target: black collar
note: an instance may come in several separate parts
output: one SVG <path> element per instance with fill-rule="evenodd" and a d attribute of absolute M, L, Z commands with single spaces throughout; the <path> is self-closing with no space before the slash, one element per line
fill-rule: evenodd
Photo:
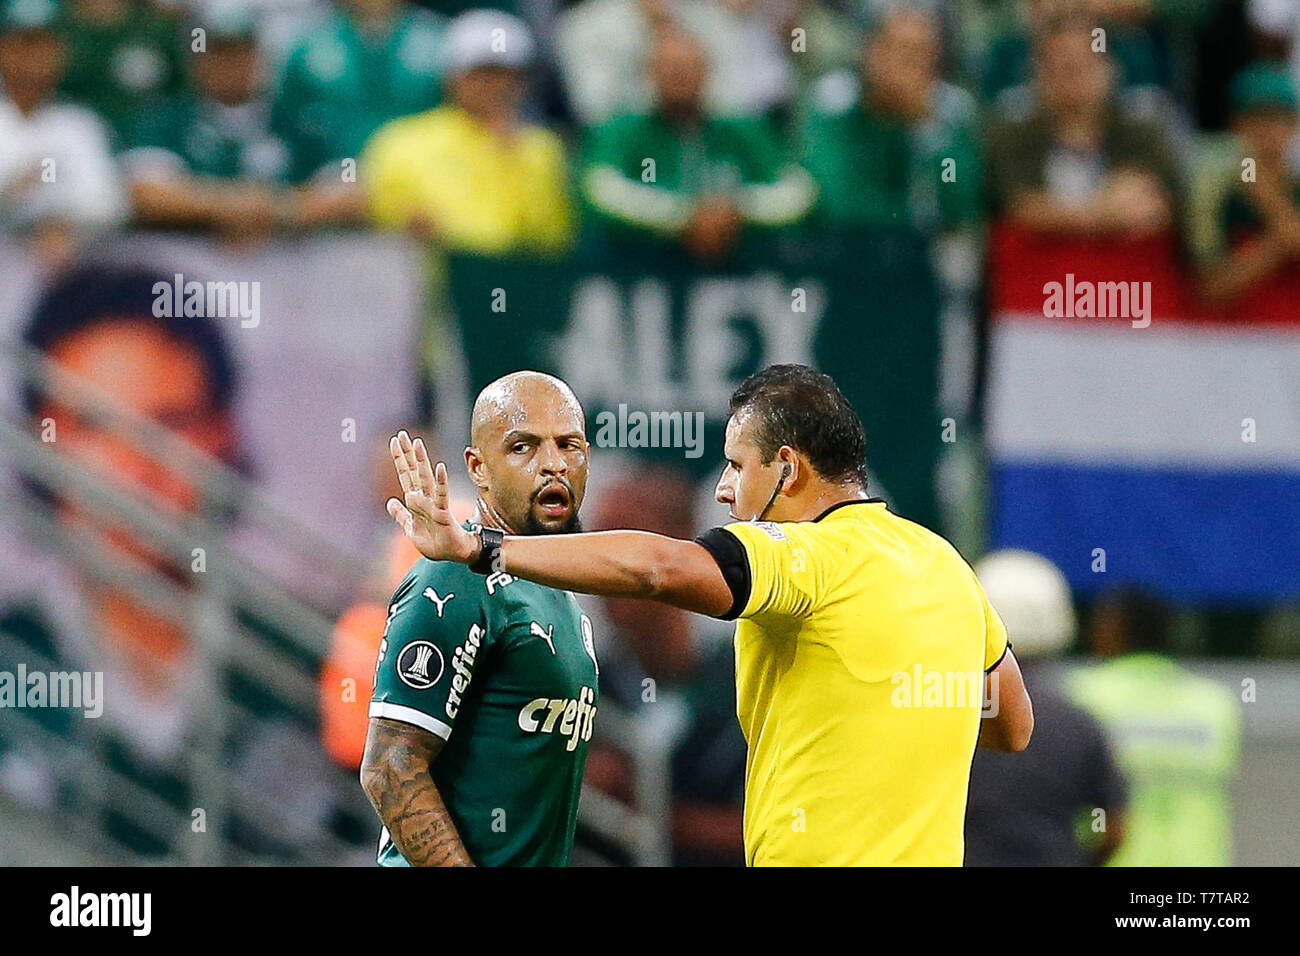
<path fill-rule="evenodd" d="M 819 521 L 838 509 L 853 505 L 872 503 L 885 503 L 885 499 L 878 497 L 872 497 L 865 499 L 852 499 L 836 503 L 828 508 L 811 521 L 815 522 Z"/>

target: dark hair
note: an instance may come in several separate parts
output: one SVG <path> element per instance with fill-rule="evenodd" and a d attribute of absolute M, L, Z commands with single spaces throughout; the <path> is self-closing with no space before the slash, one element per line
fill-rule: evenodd
<path fill-rule="evenodd" d="M 154 271 L 133 267 L 91 265 L 79 267 L 62 275 L 43 293 L 23 334 L 24 342 L 42 352 L 47 352 L 59 342 L 76 333 L 119 318 L 152 326 L 193 349 L 203 362 L 208 378 L 210 398 L 214 412 L 229 410 L 236 384 L 236 375 L 233 359 L 213 319 L 205 316 L 158 316 L 154 315 L 155 283 L 171 283 L 171 278 Z M 42 391 L 32 383 L 24 387 L 23 399 L 29 414 L 36 414 L 42 398 Z"/>
<path fill-rule="evenodd" d="M 829 376 L 803 365 L 781 364 L 770 366 L 746 378 L 731 395 L 729 406 L 729 417 L 744 410 L 755 418 L 754 438 L 765 463 L 771 462 L 782 445 L 787 445 L 806 456 L 819 475 L 828 482 L 867 484 L 865 429 L 852 406 Z"/>
<path fill-rule="evenodd" d="M 1134 651 L 1160 652 L 1167 649 L 1172 622 L 1172 613 L 1168 604 L 1151 593 L 1133 586 L 1124 586 L 1102 596 L 1099 600 L 1100 607 L 1113 609 L 1118 618 L 1119 627 L 1127 648 Z"/>

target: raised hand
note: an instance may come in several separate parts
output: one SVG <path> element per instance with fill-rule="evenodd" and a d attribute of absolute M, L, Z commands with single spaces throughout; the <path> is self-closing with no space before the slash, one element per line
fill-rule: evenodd
<path fill-rule="evenodd" d="M 390 450 L 405 499 L 390 498 L 387 503 L 387 510 L 418 550 L 429 559 L 471 563 L 479 552 L 479 537 L 463 529 L 450 512 L 447 469 L 441 461 L 433 468 L 422 438 L 413 440 L 404 429 L 390 439 Z"/>

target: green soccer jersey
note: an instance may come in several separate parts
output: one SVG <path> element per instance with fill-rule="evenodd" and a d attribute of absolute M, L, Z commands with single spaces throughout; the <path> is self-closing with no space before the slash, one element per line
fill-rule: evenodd
<path fill-rule="evenodd" d="M 483 577 L 458 564 L 419 559 L 395 593 L 378 659 L 370 716 L 404 721 L 445 739 L 431 772 L 471 859 L 478 865 L 567 865 L 574 835 L 581 783 L 596 711 L 598 671 L 590 622 L 570 592 L 551 589 L 498 572 Z M 385 830 L 381 835 L 378 862 L 390 866 L 407 865 Z"/>

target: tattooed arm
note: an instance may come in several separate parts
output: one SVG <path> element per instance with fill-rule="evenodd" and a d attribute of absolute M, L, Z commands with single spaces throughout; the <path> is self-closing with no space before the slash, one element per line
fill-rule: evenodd
<path fill-rule="evenodd" d="M 400 853 L 411 866 L 474 866 L 432 778 L 430 768 L 445 742 L 437 736 L 407 723 L 381 718 L 371 718 L 360 774 L 362 786 Z"/>

